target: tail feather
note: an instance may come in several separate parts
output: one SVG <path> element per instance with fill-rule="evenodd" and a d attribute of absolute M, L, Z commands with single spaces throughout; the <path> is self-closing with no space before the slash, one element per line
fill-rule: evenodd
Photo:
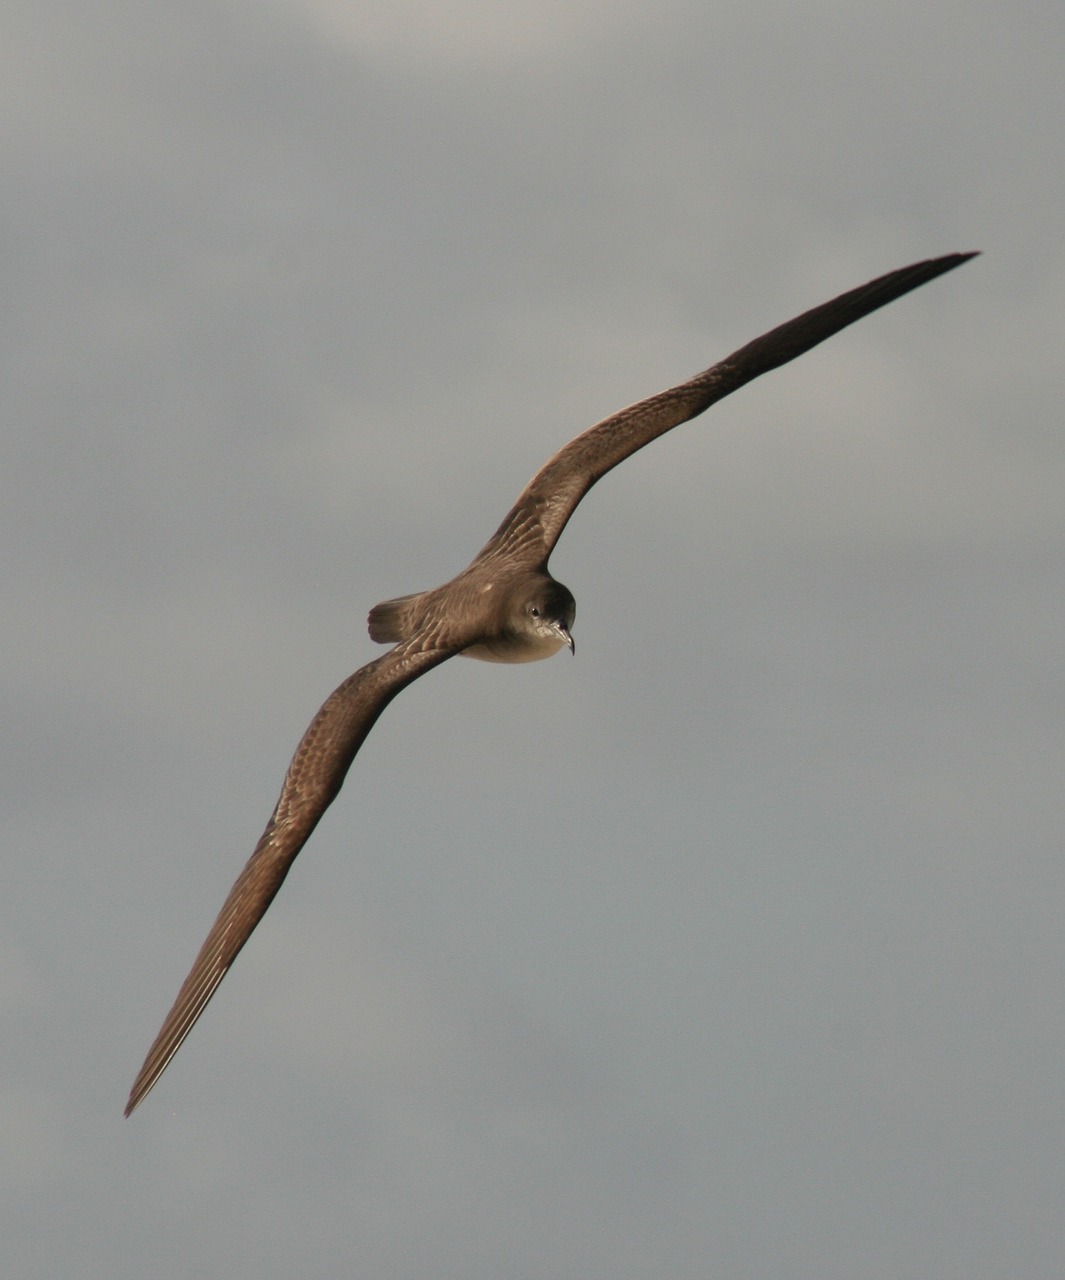
<path fill-rule="evenodd" d="M 409 605 L 419 593 L 415 593 L 379 603 L 372 608 L 368 616 L 368 628 L 371 639 L 378 643 L 396 643 L 408 637 L 412 633 Z"/>

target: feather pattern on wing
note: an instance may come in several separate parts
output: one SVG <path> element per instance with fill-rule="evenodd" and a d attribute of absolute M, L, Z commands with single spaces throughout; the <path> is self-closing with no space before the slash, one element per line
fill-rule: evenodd
<path fill-rule="evenodd" d="M 252 854 L 229 893 L 131 1089 L 125 1113 L 129 1115 L 152 1088 L 200 1016 L 221 981 L 274 898 L 295 859 L 340 788 L 359 748 L 387 704 L 414 679 L 453 655 L 452 651 L 400 646 L 356 671 L 326 700 L 301 739 L 288 770 L 277 805 Z"/>

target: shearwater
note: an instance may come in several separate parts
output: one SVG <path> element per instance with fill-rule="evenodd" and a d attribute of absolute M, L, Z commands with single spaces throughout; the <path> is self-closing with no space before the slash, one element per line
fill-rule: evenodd
<path fill-rule="evenodd" d="M 382 711 L 402 689 L 434 667 L 458 654 L 503 663 L 542 660 L 566 646 L 573 652 L 574 596 L 548 573 L 548 559 L 579 501 L 603 475 L 660 435 L 693 418 L 747 382 L 791 360 L 862 317 L 974 257 L 974 253 L 958 253 L 918 263 L 884 275 L 780 325 L 688 381 L 617 412 L 575 438 L 552 457 L 530 481 L 493 536 L 468 567 L 443 586 L 377 604 L 367 619 L 372 640 L 395 646 L 351 675 L 326 700 L 300 741 L 286 775 L 276 807 L 251 856 L 235 882 L 133 1084 L 124 1114 L 130 1115 L 157 1082 L 272 901 L 300 850 L 339 790 L 354 757 Z"/>

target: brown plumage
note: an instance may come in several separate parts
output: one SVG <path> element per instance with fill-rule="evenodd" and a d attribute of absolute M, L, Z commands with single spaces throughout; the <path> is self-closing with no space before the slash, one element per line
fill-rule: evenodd
<path fill-rule="evenodd" d="M 231 890 L 132 1087 L 125 1113 L 129 1115 L 149 1092 L 197 1020 L 228 969 L 272 901 L 296 857 L 341 786 L 354 757 L 382 711 L 402 689 L 436 665 L 458 654 L 494 661 L 519 662 L 548 657 L 564 645 L 574 649 L 570 631 L 576 607 L 571 593 L 548 574 L 548 557 L 581 498 L 609 470 L 665 432 L 699 414 L 752 379 L 791 360 L 858 319 L 976 255 L 967 252 L 918 263 L 880 277 L 775 328 L 688 381 L 615 413 L 562 447 L 532 479 L 488 543 L 465 571 L 439 588 L 381 603 L 369 612 L 370 637 L 396 647 L 355 672 L 328 697 L 301 740 L 286 775 L 277 805 L 254 851 Z"/>

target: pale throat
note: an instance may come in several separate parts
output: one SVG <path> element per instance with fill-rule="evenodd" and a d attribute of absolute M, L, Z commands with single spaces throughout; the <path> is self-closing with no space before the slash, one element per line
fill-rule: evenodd
<path fill-rule="evenodd" d="M 516 634 L 512 634 L 471 646 L 461 651 L 461 656 L 492 662 L 513 664 L 541 660 L 552 656 L 565 646 L 565 642 L 555 634 Z"/>

